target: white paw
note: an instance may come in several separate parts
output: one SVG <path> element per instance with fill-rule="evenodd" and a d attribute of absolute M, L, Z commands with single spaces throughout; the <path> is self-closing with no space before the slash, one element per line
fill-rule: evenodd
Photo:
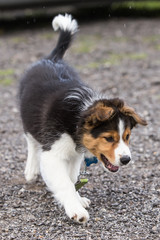
<path fill-rule="evenodd" d="M 84 209 L 81 205 L 77 208 L 74 208 L 73 205 L 70 209 L 66 209 L 66 213 L 69 217 L 71 219 L 77 222 L 82 223 L 86 223 L 89 219 L 89 215 L 85 208 Z"/>
<path fill-rule="evenodd" d="M 25 178 L 27 182 L 35 181 L 37 179 L 38 175 L 38 173 L 25 170 Z"/>
<path fill-rule="evenodd" d="M 88 198 L 84 197 L 81 197 L 79 194 L 79 200 L 83 207 L 85 208 L 89 208 L 89 206 L 91 202 Z"/>

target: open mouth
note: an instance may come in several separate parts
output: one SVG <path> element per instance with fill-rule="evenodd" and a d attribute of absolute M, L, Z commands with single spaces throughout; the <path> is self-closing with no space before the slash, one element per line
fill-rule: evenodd
<path fill-rule="evenodd" d="M 105 166 L 105 169 L 106 167 L 109 171 L 113 172 L 117 172 L 119 168 L 118 166 L 115 166 L 109 162 L 109 161 L 102 153 L 101 155 L 101 159 L 103 162 Z"/>

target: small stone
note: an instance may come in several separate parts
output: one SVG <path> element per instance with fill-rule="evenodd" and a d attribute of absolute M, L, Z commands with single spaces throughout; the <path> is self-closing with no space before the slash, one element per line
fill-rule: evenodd
<path fill-rule="evenodd" d="M 106 212 L 108 211 L 104 208 L 100 209 L 100 212 Z"/>
<path fill-rule="evenodd" d="M 157 226 L 156 226 L 152 227 L 152 228 L 150 232 L 154 234 L 157 232 Z"/>

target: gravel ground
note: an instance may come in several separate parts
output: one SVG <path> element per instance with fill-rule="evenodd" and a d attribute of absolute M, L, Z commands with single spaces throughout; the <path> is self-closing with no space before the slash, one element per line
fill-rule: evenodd
<path fill-rule="evenodd" d="M 83 79 L 96 89 L 100 89 L 110 97 L 120 97 L 124 99 L 142 115 L 148 122 L 148 127 L 138 127 L 133 130 L 131 141 L 132 163 L 122 169 L 116 174 L 104 172 L 100 164 L 92 165 L 88 170 L 91 174 L 88 184 L 80 190 L 81 194 L 87 196 L 92 202 L 89 210 L 90 220 L 85 226 L 74 223 L 68 219 L 63 210 L 54 200 L 40 177 L 36 183 L 26 184 L 23 173 L 27 152 L 18 110 L 17 92 L 18 80 L 25 69 L 34 61 L 48 54 L 53 47 L 57 37 L 53 32 L 50 26 L 42 29 L 19 31 L 7 33 L 1 31 L 0 45 L 1 49 L 0 68 L 0 163 L 0 185 L 1 189 L 0 196 L 0 231 L 1 239 L 24 239 L 65 240 L 69 239 L 94 240 L 106 239 L 115 240 L 156 240 L 160 239 L 160 142 L 160 127 L 159 123 L 160 113 L 160 19 L 142 19 L 138 20 L 126 19 L 113 20 L 107 21 L 99 21 L 87 24 L 83 23 L 71 49 L 67 53 L 65 57 L 70 64 L 75 66 Z"/>

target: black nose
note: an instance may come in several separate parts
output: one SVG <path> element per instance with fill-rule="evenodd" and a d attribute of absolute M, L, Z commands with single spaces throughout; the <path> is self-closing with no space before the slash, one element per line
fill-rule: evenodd
<path fill-rule="evenodd" d="M 128 155 L 124 155 L 124 156 L 120 158 L 120 162 L 124 165 L 128 164 L 129 163 L 131 159 Z"/>

